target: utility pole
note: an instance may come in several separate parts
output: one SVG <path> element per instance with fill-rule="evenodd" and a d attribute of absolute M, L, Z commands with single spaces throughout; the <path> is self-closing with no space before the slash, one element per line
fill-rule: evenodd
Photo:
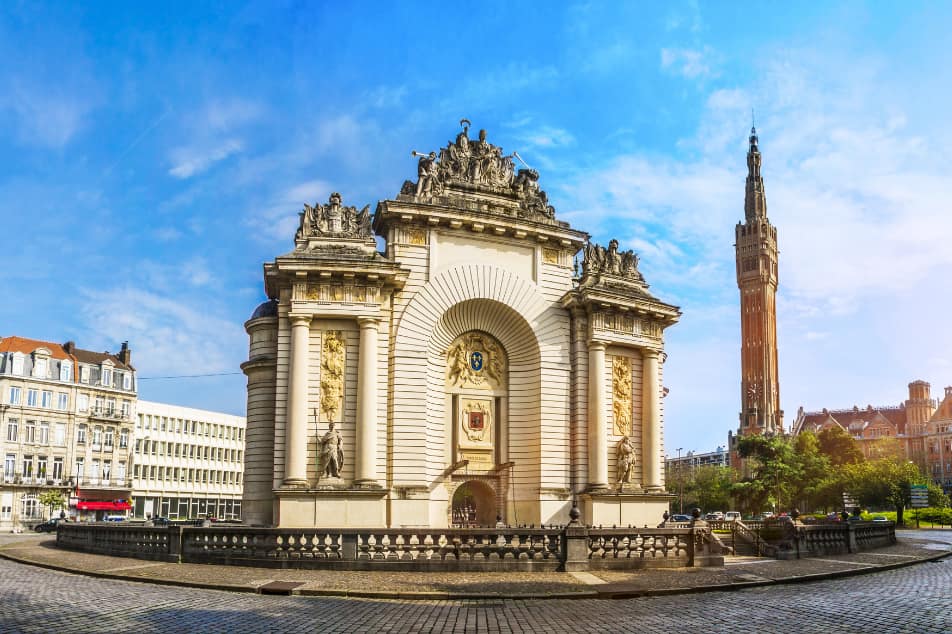
<path fill-rule="evenodd" d="M 679 513 L 682 514 L 684 513 L 683 506 L 683 477 L 682 470 L 681 455 L 682 447 L 679 447 L 676 449 L 677 453 L 678 475 L 679 493 Z"/>

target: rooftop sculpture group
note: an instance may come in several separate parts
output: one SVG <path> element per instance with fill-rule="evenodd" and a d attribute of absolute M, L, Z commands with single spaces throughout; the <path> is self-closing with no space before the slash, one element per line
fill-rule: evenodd
<path fill-rule="evenodd" d="M 644 278 L 638 270 L 639 256 L 631 250 L 619 252 L 618 248 L 619 242 L 612 238 L 607 249 L 600 245 L 590 242 L 586 245 L 582 265 L 583 276 L 606 274 L 644 283 Z"/>
<path fill-rule="evenodd" d="M 368 205 L 359 211 L 354 206 L 342 206 L 340 193 L 331 193 L 327 206 L 316 204 L 312 206 L 305 204 L 304 209 L 300 214 L 300 223 L 296 236 L 296 241 L 305 241 L 309 238 L 318 237 L 369 239 L 373 238 L 371 223 L 372 217 Z"/>
<path fill-rule="evenodd" d="M 525 164 L 516 152 L 504 156 L 501 148 L 486 141 L 486 130 L 480 130 L 476 141 L 469 138 L 469 120 L 461 119 L 462 129 L 455 140 L 440 150 L 439 155 L 435 152 L 424 153 L 413 151 L 412 155 L 418 158 L 418 179 L 416 183 L 407 182 L 401 193 L 425 200 L 445 195 L 454 185 L 475 186 L 482 190 L 514 197 L 519 203 L 519 215 L 533 220 L 553 220 L 555 215 L 554 209 L 548 202 L 547 195 L 539 186 L 539 173 L 527 166 L 516 171 L 513 159 L 518 159 Z"/>

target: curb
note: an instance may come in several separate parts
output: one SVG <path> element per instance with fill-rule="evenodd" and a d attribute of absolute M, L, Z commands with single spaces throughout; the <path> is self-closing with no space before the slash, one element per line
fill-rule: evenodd
<path fill-rule="evenodd" d="M 878 565 L 871 565 L 848 570 L 803 575 L 759 581 L 740 581 L 735 583 L 707 585 L 679 588 L 669 588 L 629 590 L 609 588 L 570 592 L 508 594 L 487 592 L 385 591 L 363 590 L 311 589 L 291 589 L 286 592 L 278 593 L 290 596 L 387 600 L 512 600 L 591 599 L 612 600 L 658 596 L 666 596 L 721 591 L 733 591 L 775 585 L 813 582 L 883 572 L 919 564 L 936 562 L 952 556 L 952 550 L 914 560 Z M 0 558 L 46 569 L 98 578 L 162 585 L 207 589 L 223 591 L 262 594 L 260 586 L 245 586 L 129 576 L 115 573 L 85 570 L 18 557 L 0 548 Z"/>

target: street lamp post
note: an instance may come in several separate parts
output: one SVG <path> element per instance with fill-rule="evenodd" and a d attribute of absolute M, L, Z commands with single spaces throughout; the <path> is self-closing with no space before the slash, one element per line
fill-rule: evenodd
<path fill-rule="evenodd" d="M 679 494 L 679 514 L 683 514 L 683 482 L 682 465 L 680 460 L 681 456 L 682 447 L 676 448 L 677 454 Z"/>

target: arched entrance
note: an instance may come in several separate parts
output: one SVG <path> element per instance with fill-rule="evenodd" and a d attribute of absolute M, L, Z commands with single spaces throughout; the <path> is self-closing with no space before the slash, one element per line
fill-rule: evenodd
<path fill-rule="evenodd" d="M 463 527 L 472 526 L 493 526 L 496 521 L 497 508 L 494 490 L 487 483 L 476 480 L 470 480 L 461 484 L 456 490 L 452 499 L 452 525 Z"/>

